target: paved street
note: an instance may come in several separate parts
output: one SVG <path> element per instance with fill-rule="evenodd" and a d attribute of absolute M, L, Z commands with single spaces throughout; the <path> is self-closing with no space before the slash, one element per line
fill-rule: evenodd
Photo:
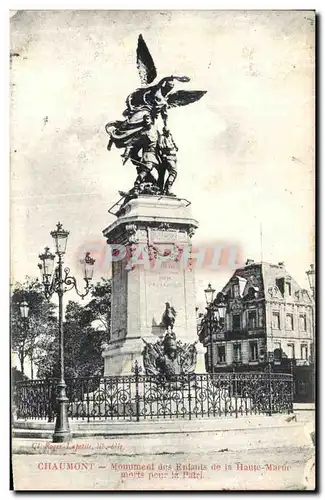
<path fill-rule="evenodd" d="M 13 466 L 18 476 L 14 472 L 15 488 L 41 490 L 62 489 L 81 490 L 85 489 L 106 490 L 146 490 L 169 490 L 186 489 L 190 490 L 211 489 L 219 490 L 232 489 L 266 489 L 295 490 L 303 488 L 304 473 L 307 461 L 313 457 L 313 448 L 307 446 L 260 449 L 237 451 L 222 449 L 217 452 L 199 453 L 162 453 L 148 454 L 128 455 L 127 444 L 121 455 L 121 450 L 115 452 L 113 448 L 96 450 L 96 446 L 104 446 L 100 439 L 97 444 L 94 440 L 90 449 L 85 446 L 73 452 L 66 450 L 60 454 L 58 450 L 52 451 L 42 448 L 39 454 L 35 448 L 32 454 L 27 454 L 23 448 L 13 455 Z"/>

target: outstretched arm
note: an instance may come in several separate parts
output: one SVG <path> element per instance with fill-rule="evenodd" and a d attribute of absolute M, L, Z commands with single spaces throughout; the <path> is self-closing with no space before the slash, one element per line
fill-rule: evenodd
<path fill-rule="evenodd" d="M 163 83 L 166 82 L 171 82 L 175 81 L 184 82 L 189 82 L 190 80 L 190 78 L 186 76 L 179 76 L 181 77 L 171 75 L 171 76 L 166 77 L 161 80 L 160 81 L 158 85 Z"/>

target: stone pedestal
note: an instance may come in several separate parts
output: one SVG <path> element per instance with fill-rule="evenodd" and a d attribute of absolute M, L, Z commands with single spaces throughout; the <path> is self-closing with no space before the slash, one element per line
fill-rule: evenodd
<path fill-rule="evenodd" d="M 170 303 L 177 313 L 174 329 L 177 339 L 189 343 L 198 341 L 196 327 L 195 272 L 190 262 L 191 238 L 199 223 L 192 218 L 189 201 L 163 196 L 143 195 L 126 203 L 117 214 L 117 220 L 103 231 L 111 250 L 112 268 L 112 302 L 111 341 L 103 353 L 104 361 L 104 376 L 130 374 L 132 366 L 135 360 L 142 364 L 142 352 L 144 345 L 142 338 L 148 342 L 153 343 L 166 332 L 161 323 L 166 302 Z M 196 371 L 200 373 L 205 372 L 203 346 L 197 342 L 198 359 Z"/>

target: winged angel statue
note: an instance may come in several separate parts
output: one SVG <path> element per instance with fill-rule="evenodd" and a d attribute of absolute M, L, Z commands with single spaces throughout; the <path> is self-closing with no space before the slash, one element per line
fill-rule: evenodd
<path fill-rule="evenodd" d="M 170 76 L 162 78 L 158 83 L 151 85 L 157 77 L 157 71 L 153 59 L 141 34 L 138 38 L 137 55 L 137 66 L 142 86 L 130 94 L 126 100 L 126 108 L 123 113 L 124 119 L 107 123 L 105 127 L 109 137 L 108 150 L 110 150 L 113 144 L 120 149 L 124 149 L 122 156 L 124 165 L 129 159 L 136 166 L 137 176 L 133 188 L 127 193 L 120 192 L 123 196 L 134 197 L 141 193 L 146 194 L 160 194 L 175 196 L 170 190 L 177 176 L 177 147 L 168 126 L 168 112 L 170 108 L 188 105 L 200 99 L 207 91 L 174 90 L 175 84 L 179 82 L 185 83 L 191 80 L 186 76 Z"/>

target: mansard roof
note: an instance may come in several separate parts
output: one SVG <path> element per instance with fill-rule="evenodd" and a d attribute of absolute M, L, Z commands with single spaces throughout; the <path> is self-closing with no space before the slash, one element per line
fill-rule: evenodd
<path fill-rule="evenodd" d="M 289 274 L 284 265 L 284 263 L 272 264 L 265 262 L 255 262 L 249 259 L 245 266 L 237 269 L 222 290 L 224 294 L 228 295 L 233 285 L 239 285 L 239 294 L 242 299 L 248 299 L 285 300 L 285 283 L 291 282 L 291 296 L 293 300 L 304 304 L 312 303 L 311 295 L 309 291 L 301 288 L 294 278 Z"/>

